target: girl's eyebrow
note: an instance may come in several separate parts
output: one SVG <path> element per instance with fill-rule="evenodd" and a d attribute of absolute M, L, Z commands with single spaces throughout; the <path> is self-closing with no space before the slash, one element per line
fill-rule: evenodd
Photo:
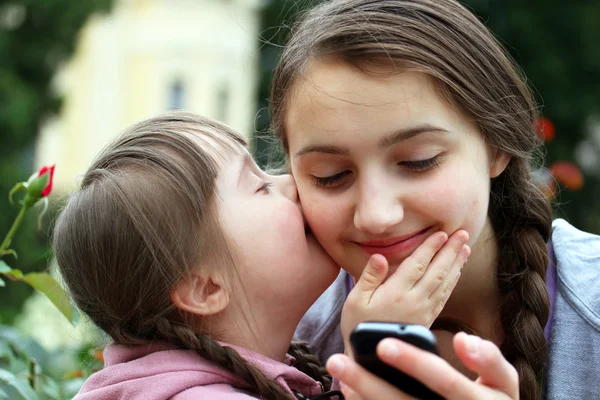
<path fill-rule="evenodd" d="M 423 124 L 425 125 L 421 125 L 400 130 L 393 133 L 383 138 L 379 142 L 379 148 L 386 148 L 405 140 L 416 136 L 423 133 L 430 132 L 436 132 L 449 133 L 449 131 L 445 129 L 428 124 Z"/>
<path fill-rule="evenodd" d="M 413 127 L 402 129 L 394 132 L 380 140 L 378 146 L 383 149 L 423 133 L 430 132 L 436 132 L 449 133 L 449 131 L 445 129 L 428 124 L 424 124 Z M 309 145 L 302 148 L 293 155 L 297 158 L 310 153 L 320 153 L 338 155 L 349 155 L 349 150 L 343 146 L 325 145 Z"/>

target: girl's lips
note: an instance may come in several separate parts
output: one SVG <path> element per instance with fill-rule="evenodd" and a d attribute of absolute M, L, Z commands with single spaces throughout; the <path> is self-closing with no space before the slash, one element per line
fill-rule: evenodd
<path fill-rule="evenodd" d="M 419 245 L 424 241 L 429 234 L 432 227 L 429 227 L 413 234 L 396 237 L 383 240 L 360 242 L 355 242 L 362 250 L 371 255 L 376 254 L 381 254 L 387 258 L 405 253 L 410 254 Z"/>

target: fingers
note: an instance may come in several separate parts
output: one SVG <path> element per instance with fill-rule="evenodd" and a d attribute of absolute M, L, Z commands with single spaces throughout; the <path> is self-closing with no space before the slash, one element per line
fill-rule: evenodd
<path fill-rule="evenodd" d="M 378 343 L 377 354 L 381 360 L 422 382 L 426 386 L 446 399 L 451 400 L 488 399 L 501 398 L 485 392 L 482 386 L 470 380 L 451 366 L 442 358 L 396 339 L 387 338 Z"/>
<path fill-rule="evenodd" d="M 452 292 L 460 277 L 462 268 L 463 268 L 471 251 L 469 246 L 464 244 L 455 259 L 452 265 L 448 269 L 446 278 L 439 285 L 429 296 L 430 299 L 440 299 L 444 304 Z"/>
<path fill-rule="evenodd" d="M 367 371 L 347 356 L 340 354 L 335 354 L 329 358 L 326 364 L 326 368 L 333 378 L 337 379 L 341 384 L 342 390 L 346 398 L 352 400 L 415 400 L 414 398 L 403 393 L 398 389 Z"/>
<path fill-rule="evenodd" d="M 342 392 L 344 396 L 344 400 L 364 400 L 360 395 L 349 386 L 345 384 L 342 382 L 340 382 L 340 389 Z"/>
<path fill-rule="evenodd" d="M 519 384 L 517 371 L 504 357 L 497 346 L 489 341 L 483 340 L 478 337 L 461 332 L 455 335 L 453 343 L 456 353 L 466 367 L 479 374 L 479 382 L 483 385 L 497 389 L 505 393 L 513 399 L 519 398 Z"/>
<path fill-rule="evenodd" d="M 382 284 L 386 277 L 389 268 L 387 260 L 383 255 L 375 254 L 370 257 L 365 268 L 355 286 L 353 292 L 353 296 L 359 295 L 364 300 L 368 303 L 374 291 Z"/>
<path fill-rule="evenodd" d="M 352 354 L 348 341 L 351 330 L 355 328 L 358 323 L 365 320 L 368 316 L 373 314 L 368 311 L 374 295 L 385 279 L 389 270 L 387 260 L 383 255 L 375 254 L 370 257 L 365 268 L 355 286 L 348 295 L 344 304 L 340 323 L 340 327 L 344 340 L 347 353 Z"/>
<path fill-rule="evenodd" d="M 450 236 L 447 242 L 439 252 L 434 257 L 425 275 L 414 285 L 430 296 L 447 282 L 449 276 L 456 272 L 456 268 L 461 269 L 467 257 L 461 252 L 465 251 L 467 256 L 470 252 L 470 249 L 463 249 L 469 238 L 468 233 L 463 230 L 459 230 Z M 453 284 L 456 278 L 455 275 L 450 280 L 449 284 Z"/>
<path fill-rule="evenodd" d="M 430 236 L 408 257 L 401 263 L 396 273 L 391 276 L 388 281 L 395 281 L 394 285 L 400 285 L 410 291 L 414 286 L 423 276 L 427 270 L 432 260 L 436 254 L 448 240 L 448 235 L 444 232 L 436 232 Z"/>

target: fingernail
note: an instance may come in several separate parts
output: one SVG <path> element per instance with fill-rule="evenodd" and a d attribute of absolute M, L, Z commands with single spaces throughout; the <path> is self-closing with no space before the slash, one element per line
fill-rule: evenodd
<path fill-rule="evenodd" d="M 393 359 L 397 358 L 400 354 L 401 352 L 398 345 L 392 341 L 388 340 L 383 340 L 380 346 L 381 346 L 381 350 L 383 354 L 386 358 Z"/>
<path fill-rule="evenodd" d="M 337 357 L 332 357 L 327 363 L 327 370 L 333 375 L 340 375 L 343 371 L 345 366 L 343 361 L 341 360 Z"/>
<path fill-rule="evenodd" d="M 475 358 L 479 355 L 480 348 L 481 342 L 482 341 L 479 337 L 471 335 L 468 335 L 466 339 L 466 343 L 467 351 L 470 357 Z"/>

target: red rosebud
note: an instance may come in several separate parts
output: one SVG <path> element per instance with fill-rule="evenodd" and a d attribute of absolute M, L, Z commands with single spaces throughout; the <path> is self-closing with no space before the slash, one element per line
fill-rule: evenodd
<path fill-rule="evenodd" d="M 47 197 L 50 193 L 52 189 L 53 185 L 53 177 L 55 168 L 55 164 L 50 166 L 44 166 L 40 169 L 38 174 L 38 178 L 45 174 L 49 172 L 49 178 L 48 182 L 46 186 L 41 193 L 41 197 Z"/>
<path fill-rule="evenodd" d="M 542 116 L 537 118 L 534 122 L 534 128 L 538 137 L 544 141 L 544 142 L 548 142 L 553 140 L 555 136 L 555 129 L 554 124 L 546 117 Z"/>
<path fill-rule="evenodd" d="M 574 164 L 570 162 L 564 161 L 559 161 L 552 164 L 549 169 L 551 173 L 555 178 L 559 182 L 564 185 L 568 189 L 574 191 L 581 189 L 583 185 L 584 180 L 583 175 L 578 167 Z"/>
<path fill-rule="evenodd" d="M 43 166 L 38 172 L 33 174 L 28 181 L 26 185 L 28 194 L 30 196 L 31 200 L 35 202 L 40 199 L 48 196 L 52 190 L 53 180 L 55 165 L 50 166 Z"/>

